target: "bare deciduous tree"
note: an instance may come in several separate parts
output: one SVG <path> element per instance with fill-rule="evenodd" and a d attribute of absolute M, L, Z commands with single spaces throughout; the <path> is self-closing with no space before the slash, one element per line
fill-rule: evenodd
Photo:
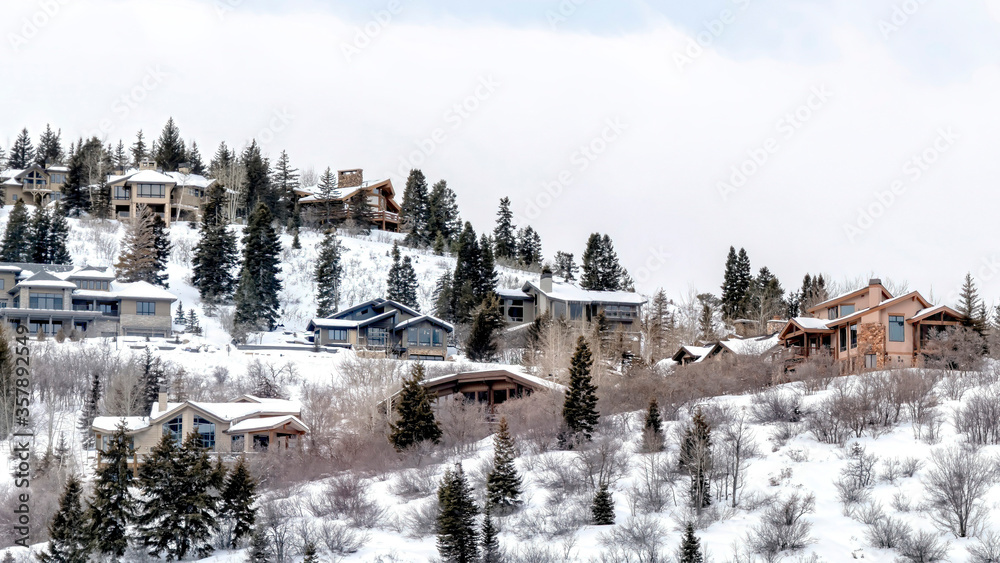
<path fill-rule="evenodd" d="M 925 481 L 925 493 L 932 512 L 932 516 L 939 525 L 953 533 L 958 537 L 968 537 L 978 531 L 984 511 L 983 497 L 996 480 L 996 471 L 993 460 L 988 459 L 979 452 L 970 448 L 954 446 L 937 450 L 932 453 L 933 466 L 929 469 Z"/>

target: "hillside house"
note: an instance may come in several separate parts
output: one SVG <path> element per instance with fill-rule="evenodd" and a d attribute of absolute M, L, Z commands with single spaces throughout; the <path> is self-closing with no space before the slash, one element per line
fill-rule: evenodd
<path fill-rule="evenodd" d="M 593 322 L 602 314 L 611 331 L 621 331 L 634 353 L 638 353 L 640 338 L 639 322 L 642 306 L 647 302 L 640 294 L 623 291 L 596 291 L 583 289 L 576 285 L 565 281 L 555 281 L 551 273 L 543 271 L 538 282 L 526 281 L 520 289 L 502 289 L 497 291 L 501 302 L 501 311 L 507 324 L 515 325 L 532 322 L 546 312 L 553 318 L 573 322 Z"/>
<path fill-rule="evenodd" d="M 678 365 L 686 365 L 694 363 L 699 363 L 714 359 L 732 359 L 740 357 L 773 357 L 781 351 L 782 347 L 777 334 L 767 336 L 740 338 L 733 338 L 719 341 L 703 346 L 693 346 L 689 345 L 681 346 L 671 358 Z"/>
<path fill-rule="evenodd" d="M 200 208 L 207 199 L 208 190 L 215 184 L 215 180 L 193 173 L 185 165 L 175 172 L 164 172 L 157 170 L 155 161 L 145 161 L 140 164 L 140 168 L 126 171 L 123 174 L 108 176 L 108 187 L 111 191 L 111 197 L 114 217 L 124 221 L 136 215 L 136 207 L 141 204 L 148 206 L 152 212 L 160 216 L 168 226 L 171 222 L 181 220 L 197 221 L 200 217 Z"/>
<path fill-rule="evenodd" d="M 400 207 L 394 199 L 395 194 L 391 181 L 387 179 L 372 183 L 364 180 L 362 168 L 337 171 L 337 186 L 328 194 L 324 194 L 318 185 L 299 188 L 295 190 L 303 216 L 308 220 L 319 223 L 332 222 L 338 223 L 358 215 L 362 216 L 372 226 L 380 230 L 391 231 L 399 231 L 399 219 Z M 365 205 L 360 211 L 356 209 L 356 205 Z"/>
<path fill-rule="evenodd" d="M 538 392 L 549 391 L 563 393 L 567 390 L 565 386 L 551 381 L 527 374 L 501 369 L 493 369 L 455 373 L 424 379 L 421 384 L 433 398 L 438 399 L 459 394 L 468 402 L 477 402 L 486 406 L 490 409 L 511 399 L 526 397 Z M 400 391 L 396 391 L 382 406 L 387 408 L 386 413 L 391 416 L 391 409 Z"/>
<path fill-rule="evenodd" d="M 98 452 L 104 451 L 107 446 L 106 442 L 114 433 L 119 424 L 124 423 L 136 454 L 136 461 L 156 446 L 164 435 L 171 435 L 179 446 L 188 435 L 196 432 L 201 446 L 212 452 L 222 454 L 234 454 L 264 450 L 275 447 L 286 448 L 296 447 L 309 428 L 301 421 L 301 406 L 298 402 L 245 395 L 227 403 L 210 403 L 193 401 L 167 402 L 167 393 L 160 393 L 148 417 L 96 417 L 92 425 Z"/>
<path fill-rule="evenodd" d="M 841 362 L 845 371 L 922 366 L 925 353 L 933 351 L 933 338 L 939 332 L 962 323 L 966 320 L 962 314 L 947 306 L 930 304 L 917 290 L 898 297 L 892 296 L 879 279 L 872 279 L 867 286 L 833 298 L 809 308 L 806 316 L 790 319 L 779 335 L 780 340 L 791 356 L 791 362 L 802 361 L 816 355 L 826 354 Z"/>
<path fill-rule="evenodd" d="M 34 164 L 26 169 L 10 169 L 0 171 L 0 186 L 4 193 L 4 205 L 12 205 L 21 200 L 30 205 L 45 205 L 53 201 L 58 201 L 62 196 L 62 187 L 66 181 L 69 169 L 64 166 L 57 166 L 45 167 Z"/>
<path fill-rule="evenodd" d="M 55 265 L 22 263 L 0 263 L 0 318 L 14 326 L 25 325 L 32 335 L 40 333 L 51 336 L 61 331 L 68 336 L 74 331 L 83 337 L 124 335 L 131 336 L 169 337 L 172 329 L 171 305 L 177 298 L 163 288 L 142 281 L 129 283 L 117 282 L 112 269 L 88 266 Z"/>
<path fill-rule="evenodd" d="M 325 317 L 312 319 L 306 329 L 312 336 L 314 344 L 321 346 L 341 347 L 380 352 L 407 359 L 426 360 L 444 360 L 447 356 L 448 341 L 455 328 L 450 324 L 430 315 L 426 315 L 395 301 L 377 298 Z"/>

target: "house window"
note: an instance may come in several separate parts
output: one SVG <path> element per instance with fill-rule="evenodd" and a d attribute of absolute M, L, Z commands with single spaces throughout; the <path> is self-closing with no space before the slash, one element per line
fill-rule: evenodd
<path fill-rule="evenodd" d="M 840 305 L 840 316 L 846 316 L 855 313 L 855 307 L 852 303 L 847 305 Z"/>
<path fill-rule="evenodd" d="M 873 369 L 877 368 L 877 354 L 865 354 L 865 368 L 869 369 Z"/>
<path fill-rule="evenodd" d="M 418 329 L 414 327 L 407 328 L 407 337 L 408 345 L 412 346 L 416 346 L 418 343 Z"/>
<path fill-rule="evenodd" d="M 45 293 L 32 293 L 29 294 L 29 308 L 34 309 L 49 309 L 62 310 L 63 306 L 63 298 L 61 294 Z"/>
<path fill-rule="evenodd" d="M 511 305 L 508 309 L 507 316 L 513 321 L 518 321 L 518 322 L 523 320 L 523 300 L 520 299 L 516 300 L 512 300 Z"/>
<path fill-rule="evenodd" d="M 846 351 L 847 347 L 847 326 L 842 326 L 839 330 L 839 337 L 840 351 L 842 352 Z"/>
<path fill-rule="evenodd" d="M 61 184 L 65 183 L 65 175 L 63 174 L 55 174 L 51 175 L 51 182 L 54 184 Z"/>
<path fill-rule="evenodd" d="M 136 314 L 141 315 L 148 316 L 155 315 L 155 302 L 141 301 L 136 301 Z"/>
<path fill-rule="evenodd" d="M 419 342 L 420 346 L 430 346 L 432 339 L 432 329 L 428 328 L 419 328 Z"/>
<path fill-rule="evenodd" d="M 441 347 L 443 344 L 443 331 L 440 329 L 433 329 L 433 345 L 436 347 Z"/>
<path fill-rule="evenodd" d="M 857 348 L 857 342 L 858 344 L 857 335 L 857 324 L 851 324 L 850 329 L 851 349 Z"/>
<path fill-rule="evenodd" d="M 130 199 L 130 188 L 125 187 L 121 186 L 115 186 L 113 194 L 114 199 L 125 200 Z"/>
<path fill-rule="evenodd" d="M 6 289 L 5 288 L 5 281 L 4 279 L 0 279 L 0 290 Z"/>
<path fill-rule="evenodd" d="M 216 441 L 215 424 L 208 420 L 198 416 L 195 416 L 193 421 L 194 425 L 194 432 L 198 434 L 197 442 L 199 447 L 214 450 Z"/>
<path fill-rule="evenodd" d="M 137 189 L 137 193 L 138 197 L 157 198 L 161 198 L 165 197 L 165 184 L 138 184 Z"/>
<path fill-rule="evenodd" d="M 328 340 L 336 342 L 347 342 L 348 338 L 346 329 L 328 329 Z"/>
<path fill-rule="evenodd" d="M 108 316 L 118 316 L 118 304 L 115 302 L 99 302 L 97 305 L 97 309 L 102 312 L 103 315 Z"/>
<path fill-rule="evenodd" d="M 371 346 L 385 346 L 387 342 L 387 332 L 385 328 L 377 327 L 369 327 L 367 330 L 367 334 L 368 344 Z"/>
<path fill-rule="evenodd" d="M 244 436 L 241 435 L 237 436 L 233 435 L 235 436 L 231 436 L 231 442 L 230 451 L 236 453 L 244 451 L 244 445 L 245 443 Z"/>
<path fill-rule="evenodd" d="M 163 434 L 168 436 L 175 441 L 176 445 L 180 446 L 182 442 L 182 416 L 180 415 L 163 424 Z"/>
<path fill-rule="evenodd" d="M 584 306 L 582 303 L 572 302 L 569 305 L 570 316 L 571 320 L 578 320 L 583 318 Z M 617 308 L 615 308 L 614 316 L 617 316 Z"/>
<path fill-rule="evenodd" d="M 828 320 L 832 320 L 837 318 L 837 307 L 832 307 L 828 309 Z"/>
<path fill-rule="evenodd" d="M 18 195 L 16 194 L 12 194 L 12 202 L 16 203 L 18 200 Z"/>
<path fill-rule="evenodd" d="M 894 342 L 905 342 L 904 320 L 904 316 L 889 316 L 889 341 Z"/>

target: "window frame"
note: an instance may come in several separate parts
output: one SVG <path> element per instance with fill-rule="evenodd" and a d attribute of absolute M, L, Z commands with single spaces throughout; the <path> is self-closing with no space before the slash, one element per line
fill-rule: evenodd
<path fill-rule="evenodd" d="M 174 439 L 176 446 L 181 446 L 183 439 L 183 414 L 179 414 L 172 419 L 162 423 L 162 435 L 169 435 Z M 176 425 L 176 431 L 174 428 Z"/>
<path fill-rule="evenodd" d="M 197 434 L 197 442 L 199 446 L 214 452 L 216 445 L 216 424 L 208 419 L 196 415 L 193 419 L 193 432 Z M 205 428 L 210 426 L 210 431 Z"/>
<path fill-rule="evenodd" d="M 888 326 L 887 337 L 889 342 L 905 342 L 905 317 L 902 315 L 888 315 Z M 893 338 L 894 328 L 898 331 L 898 338 Z"/>
<path fill-rule="evenodd" d="M 136 315 L 141 316 L 155 316 L 156 312 L 156 301 L 135 301 Z M 147 306 L 151 306 L 151 310 L 147 310 Z"/>

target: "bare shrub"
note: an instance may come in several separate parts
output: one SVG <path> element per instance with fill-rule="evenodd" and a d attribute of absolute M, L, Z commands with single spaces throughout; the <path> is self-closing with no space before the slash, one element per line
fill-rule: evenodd
<path fill-rule="evenodd" d="M 910 563 L 931 563 L 948 560 L 948 544 L 944 542 L 935 534 L 923 530 L 914 535 L 910 536 L 904 540 L 899 548 L 900 555 L 903 560 Z"/>
<path fill-rule="evenodd" d="M 645 514 L 653 512 L 660 512 L 671 503 L 676 504 L 675 486 L 681 479 L 681 474 L 676 459 L 661 452 L 640 456 L 639 478 L 628 490 L 628 497 L 631 510 L 633 515 Z"/>
<path fill-rule="evenodd" d="M 600 540 L 601 544 L 615 560 L 624 561 L 633 561 L 639 563 L 659 563 L 664 560 L 662 550 L 666 531 L 658 521 L 648 516 L 640 516 L 631 518 L 623 524 L 615 527 L 611 532 L 601 535 Z"/>
<path fill-rule="evenodd" d="M 461 393 L 439 399 L 435 413 L 435 417 L 442 431 L 441 446 L 458 455 L 465 455 L 471 453 L 475 443 L 490 435 L 491 431 L 487 419 L 487 405 L 474 401 L 466 401 Z"/>
<path fill-rule="evenodd" d="M 996 480 L 996 469 L 992 460 L 988 459 L 979 452 L 968 448 L 954 446 L 937 450 L 932 453 L 933 466 L 928 470 L 925 481 L 925 493 L 931 509 L 931 516 L 941 527 L 950 531 L 958 537 L 967 537 L 979 531 L 985 511 L 983 498 Z"/>
<path fill-rule="evenodd" d="M 865 448 L 854 442 L 849 454 L 849 463 L 841 470 L 840 477 L 835 484 L 841 502 L 846 506 L 860 503 L 866 501 L 870 496 L 870 489 L 874 486 L 876 479 L 876 473 L 875 468 L 878 461 L 878 457 L 866 453 Z"/>
<path fill-rule="evenodd" d="M 506 561 L 509 563 L 561 563 L 565 560 L 562 555 L 556 551 L 544 546 L 532 545 L 522 545 L 507 553 Z"/>
<path fill-rule="evenodd" d="M 435 492 L 440 482 L 436 477 L 437 470 L 436 466 L 430 465 L 406 470 L 400 472 L 391 488 L 392 493 L 396 495 L 407 499 L 420 498 L 425 497 Z"/>
<path fill-rule="evenodd" d="M 715 433 L 718 445 L 715 449 L 716 461 L 713 465 L 714 470 L 714 477 L 721 486 L 722 496 L 732 508 L 738 507 L 740 494 L 744 487 L 751 459 L 759 455 L 759 449 L 756 443 L 755 435 L 750 426 L 750 418 L 745 411 L 734 414 L 728 421 L 716 426 Z"/>
<path fill-rule="evenodd" d="M 893 499 L 891 505 L 896 511 L 903 513 L 909 512 L 911 509 L 911 504 L 908 496 L 900 491 L 898 491 L 893 495 Z"/>
<path fill-rule="evenodd" d="M 835 396 L 823 400 L 814 411 L 810 412 L 806 419 L 806 427 L 816 440 L 828 444 L 842 445 L 849 437 L 850 431 L 846 423 L 834 412 L 839 406 L 839 399 Z"/>
<path fill-rule="evenodd" d="M 866 539 L 872 547 L 888 549 L 895 549 L 904 545 L 909 539 L 912 531 L 909 525 L 899 519 L 892 517 L 885 517 L 884 516 L 868 524 L 866 534 Z"/>
<path fill-rule="evenodd" d="M 762 424 L 781 422 L 799 422 L 802 417 L 802 403 L 799 395 L 786 389 L 776 388 L 771 388 L 753 396 L 751 402 L 751 411 L 755 422 Z"/>
<path fill-rule="evenodd" d="M 506 417 L 512 435 L 517 438 L 519 444 L 523 444 L 529 453 L 537 454 L 549 451 L 555 446 L 563 421 L 561 413 L 563 394 L 555 392 L 537 392 L 527 397 L 507 401 L 496 408 L 496 415 Z"/>
<path fill-rule="evenodd" d="M 427 501 L 421 503 L 407 511 L 404 515 L 403 520 L 404 527 L 410 537 L 421 538 L 436 534 L 437 519 L 440 513 L 439 500 L 435 497 Z"/>
<path fill-rule="evenodd" d="M 857 508 L 851 515 L 851 517 L 868 526 L 871 526 L 880 521 L 884 520 L 886 516 L 881 504 L 877 503 L 868 503 Z"/>
<path fill-rule="evenodd" d="M 803 390 L 808 394 L 813 394 L 819 391 L 826 390 L 834 379 L 841 374 L 839 362 L 833 359 L 829 354 L 824 355 L 811 356 L 808 360 L 796 366 L 790 377 L 790 381 L 801 381 Z"/>
<path fill-rule="evenodd" d="M 989 532 L 979 537 L 977 544 L 967 547 L 969 555 L 968 563 L 1000 563 L 1000 536 L 993 532 Z"/>
<path fill-rule="evenodd" d="M 904 477 L 911 478 L 924 466 L 923 461 L 915 457 L 907 457 L 901 462 L 900 469 L 901 473 Z"/>
<path fill-rule="evenodd" d="M 896 458 L 883 460 L 881 472 L 879 476 L 879 480 L 888 483 L 893 484 L 901 477 L 901 462 Z"/>
<path fill-rule="evenodd" d="M 749 533 L 747 540 L 753 552 L 760 555 L 770 563 L 777 561 L 782 558 L 784 552 L 803 549 L 810 541 L 811 523 L 805 517 L 815 510 L 815 496 L 800 497 L 798 493 L 794 493 L 787 498 L 766 509 L 759 524 L 753 527 Z"/>
<path fill-rule="evenodd" d="M 628 453 L 624 447 L 623 441 L 612 436 L 602 434 L 594 438 L 589 448 L 576 451 L 574 455 L 574 463 L 580 473 L 587 481 L 589 487 L 594 490 L 598 489 L 602 484 L 613 484 L 627 472 L 629 459 Z"/>
<path fill-rule="evenodd" d="M 966 434 L 969 441 L 976 444 L 991 445 L 1000 443 L 1000 388 L 992 386 L 980 390 L 964 401 L 964 405 L 957 409 L 955 413 L 955 426 L 958 431 Z"/>
<path fill-rule="evenodd" d="M 385 517 L 385 510 L 377 502 L 369 497 L 363 480 L 355 475 L 348 473 L 332 478 L 323 488 L 320 498 L 309 507 L 314 516 L 323 517 L 346 518 L 356 527 L 365 528 L 373 528 L 380 524 Z"/>
<path fill-rule="evenodd" d="M 263 503 L 259 510 L 258 520 L 260 526 L 264 529 L 269 541 L 276 562 L 283 563 L 288 557 L 290 553 L 292 535 L 291 518 L 294 514 L 294 508 L 291 501 L 287 499 L 278 499 Z"/>
<path fill-rule="evenodd" d="M 331 521 L 325 521 L 320 525 L 319 535 L 322 542 L 328 552 L 332 555 L 343 557 L 355 553 L 368 542 L 370 537 L 368 533 L 363 533 L 352 529 L 342 523 Z"/>
<path fill-rule="evenodd" d="M 514 517 L 511 527 L 527 538 L 541 536 L 550 539 L 569 536 L 581 528 L 591 524 L 592 517 L 590 507 L 592 496 L 586 494 L 569 497 L 561 495 L 551 498 L 542 510 L 525 511 Z"/>
<path fill-rule="evenodd" d="M 534 477 L 540 485 L 552 491 L 557 491 L 563 494 L 570 495 L 577 493 L 586 487 L 589 476 L 583 474 L 576 463 L 568 463 L 568 456 L 561 453 L 550 453 L 539 456 L 538 466 L 534 473 Z"/>

